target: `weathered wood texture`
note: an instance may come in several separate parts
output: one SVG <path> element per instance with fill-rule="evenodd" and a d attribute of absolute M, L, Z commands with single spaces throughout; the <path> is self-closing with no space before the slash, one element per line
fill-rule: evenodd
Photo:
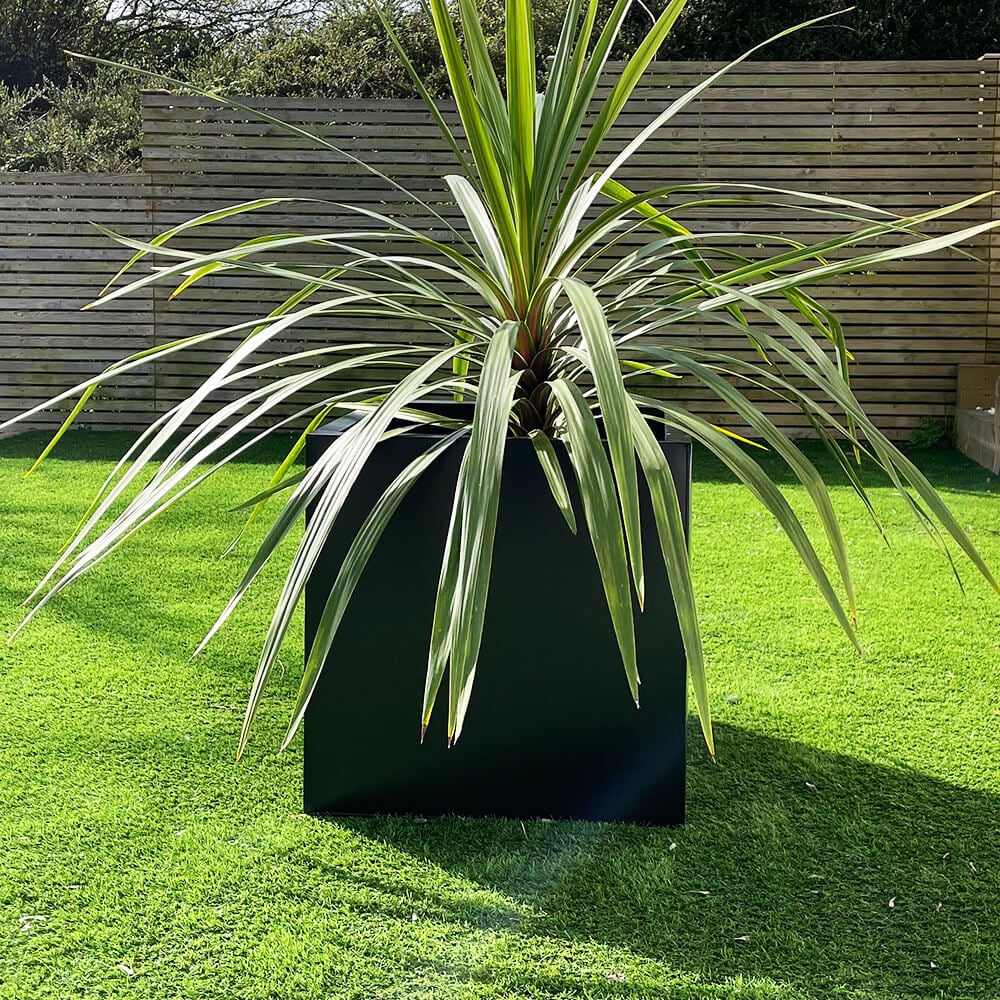
<path fill-rule="evenodd" d="M 82 311 L 121 264 L 122 248 L 104 237 L 94 226 L 102 225 L 131 236 L 148 237 L 152 221 L 148 178 L 142 175 L 7 173 L 0 178 L 0 420 L 13 416 L 79 383 L 125 355 L 153 345 L 152 296 L 139 296 L 98 309 Z M 97 391 L 80 417 L 81 427 L 138 427 L 147 422 L 155 399 L 154 372 L 146 366 Z M 62 420 L 60 409 L 42 413 L 27 426 L 48 427 Z"/>
<path fill-rule="evenodd" d="M 732 184 L 754 184 L 855 198 L 906 215 L 998 187 L 998 65 L 994 62 L 912 63 L 752 63 L 740 67 L 674 118 L 619 175 L 634 187 L 695 183 L 717 185 L 721 196 L 746 198 L 743 203 L 695 205 L 676 214 L 695 231 L 767 232 L 798 240 L 820 238 L 847 225 L 811 212 L 805 200 L 781 196 L 782 207 L 762 207 L 760 196 Z M 148 183 L 148 232 L 159 232 L 198 213 L 261 196 L 306 197 L 315 201 L 291 201 L 201 230 L 181 245 L 222 248 L 261 230 L 335 233 L 356 222 L 337 204 L 347 202 L 405 215 L 418 227 L 435 224 L 428 208 L 408 202 L 377 176 L 314 144 L 200 99 L 155 93 L 144 96 L 146 179 L 122 180 L 122 208 L 112 205 L 110 179 L 98 196 L 81 189 L 58 220 L 39 206 L 36 236 L 0 237 L 1 251 L 58 286 L 59 270 L 46 268 L 45 248 L 90 268 L 90 286 L 70 266 L 71 286 L 81 299 L 93 295 L 122 252 L 76 225 L 85 218 L 115 226 L 143 223 L 126 214 L 126 185 Z M 1000 237 L 980 240 L 966 257 L 949 252 L 893 265 L 878 274 L 854 273 L 828 285 L 819 297 L 839 312 L 857 360 L 853 385 L 879 426 L 899 438 L 925 417 L 949 418 L 954 411 L 956 364 L 1000 360 Z M 369 161 L 451 221 L 456 217 L 439 177 L 453 168 L 451 155 L 419 103 L 402 101 L 363 102 L 268 99 L 257 105 Z M 165 288 L 154 293 L 152 335 L 156 343 L 261 316 L 288 290 L 257 278 L 212 277 L 170 302 Z M 149 304 L 138 302 L 84 317 L 59 315 L 60 336 L 87 339 L 88 354 L 73 356 L 75 372 L 123 352 L 120 345 L 146 346 Z M 702 64 L 655 65 L 612 136 L 612 149 L 713 67 Z M 176 402 L 222 354 L 222 342 L 159 363 L 141 387 L 159 412 Z M 35 358 L 65 377 L 69 369 L 36 338 L 25 345 L 9 315 L 45 283 L 30 278 L 1 303 L 0 328 L 5 347 L 28 346 L 24 376 Z M 385 324 L 357 321 L 296 327 L 293 342 L 306 347 L 316 339 L 417 339 L 422 331 L 385 328 Z M 683 328 L 682 339 L 751 359 L 753 350 L 721 321 Z M 694 387 L 671 388 L 703 413 L 738 428 L 722 406 Z M 777 421 L 794 435 L 807 430 L 795 406 L 778 400 L 766 404 Z M 985 201 L 952 215 L 949 226 L 985 221 L 998 207 Z M 12 220 L 23 179 L 0 182 L 0 212 Z M 123 408 L 120 416 L 91 414 L 90 420 L 130 425 L 135 412 Z M 8 296 L 8 260 L 2 260 L 3 296 Z M 316 249 L 309 259 L 320 264 L 328 251 Z"/>
<path fill-rule="evenodd" d="M 983 363 L 990 364 L 1000 364 L 1000 234 L 994 231 L 990 233 L 989 248 L 989 274 L 986 347 L 984 352 Z M 1000 192 L 1000 61 L 991 60 L 990 64 L 993 68 L 993 171 L 990 189 L 995 192 Z M 994 218 L 1000 217 L 1000 193 L 995 193 L 991 211 Z"/>

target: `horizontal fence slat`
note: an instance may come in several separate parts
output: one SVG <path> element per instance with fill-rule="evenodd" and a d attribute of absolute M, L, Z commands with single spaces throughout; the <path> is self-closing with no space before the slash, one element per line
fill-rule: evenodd
<path fill-rule="evenodd" d="M 223 250 L 260 231 L 338 234 L 359 226 L 357 214 L 326 203 L 349 203 L 391 213 L 442 238 L 462 220 L 440 177 L 455 166 L 452 153 L 419 102 L 255 97 L 246 102 L 318 134 L 392 176 L 427 204 L 407 203 L 384 180 L 308 142 L 203 97 L 145 93 L 143 174 L 0 174 L 0 420 L 96 374 L 118 357 L 181 337 L 261 317 L 288 294 L 291 285 L 245 274 L 209 278 L 172 302 L 164 285 L 83 313 L 131 251 L 107 239 L 94 225 L 144 239 L 199 214 L 264 195 L 295 199 L 187 234 L 178 243 L 190 251 Z M 710 197 L 741 198 L 740 204 L 685 207 L 682 222 L 749 256 L 776 251 L 775 234 L 812 243 L 845 231 L 845 222 L 807 211 L 804 199 L 780 194 L 781 205 L 763 205 L 751 186 L 802 190 L 866 202 L 906 216 L 993 189 L 1000 171 L 997 137 L 998 61 L 750 62 L 739 65 L 661 129 L 621 172 L 622 181 L 643 190 L 666 183 L 711 186 L 674 196 L 669 205 Z M 852 386 L 878 425 L 891 436 L 904 438 L 921 419 L 946 418 L 954 411 L 955 364 L 1000 360 L 1000 234 L 979 238 L 965 256 L 947 251 L 833 279 L 816 292 L 839 313 L 856 359 Z M 81 417 L 86 427 L 136 427 L 179 401 L 238 341 L 230 336 L 144 366 L 107 387 Z M 654 63 L 609 136 L 604 162 L 667 104 L 722 64 Z M 276 358 L 289 344 L 298 349 L 365 339 L 431 344 L 440 335 L 371 316 L 298 324 L 256 359 Z M 754 362 L 757 353 L 734 329 L 709 319 L 668 328 L 673 342 Z M 692 409 L 739 432 L 749 431 L 703 388 L 683 379 L 672 391 Z M 745 391 L 792 437 L 809 433 L 797 408 L 751 388 Z M 974 204 L 925 230 L 938 232 L 991 219 L 1000 209 L 995 199 Z M 301 270 L 328 266 L 337 250 L 308 244 L 274 259 Z M 213 396 L 206 411 L 241 397 L 238 385 Z M 54 427 L 71 403 L 39 416 L 35 426 Z M 374 367 L 359 374 L 358 384 L 377 386 L 387 372 Z M 598 88 L 602 100 L 623 64 L 613 63 Z M 442 101 L 442 114 L 454 128 L 460 126 L 454 105 Z M 470 306 L 475 298 L 445 281 L 445 289 Z M 632 236 L 619 242 L 618 253 L 633 250 L 642 241 Z M 396 239 L 382 252 L 409 252 Z M 322 398 L 314 388 L 302 400 Z"/>

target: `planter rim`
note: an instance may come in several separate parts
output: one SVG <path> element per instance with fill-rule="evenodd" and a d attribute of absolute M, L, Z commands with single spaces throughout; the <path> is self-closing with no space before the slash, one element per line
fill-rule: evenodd
<path fill-rule="evenodd" d="M 332 437 L 340 435 L 361 418 L 365 411 L 353 410 L 338 417 L 310 432 L 310 436 L 323 437 Z M 658 441 L 669 444 L 688 445 L 692 443 L 691 437 L 686 433 L 668 426 L 657 421 L 655 425 Z M 442 428 L 437 428 L 432 431 L 424 429 L 424 425 L 414 423 L 412 431 L 408 432 L 407 437 L 428 438 L 440 437 Z M 508 435 L 508 440 L 529 440 L 525 438 Z M 433 406 L 442 405 L 439 403 L 420 405 Z M 553 439 L 555 443 L 564 443 L 559 439 Z M 463 404 L 445 403 L 444 405 L 465 405 Z"/>

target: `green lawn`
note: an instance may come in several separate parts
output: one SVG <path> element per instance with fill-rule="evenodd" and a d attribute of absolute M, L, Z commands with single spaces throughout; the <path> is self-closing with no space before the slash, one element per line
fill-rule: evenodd
<path fill-rule="evenodd" d="M 217 559 L 239 522 L 223 508 L 265 483 L 275 452 L 230 469 L 51 607 L 0 659 L 0 998 L 379 998 L 854 998 L 987 998 L 1000 980 L 1000 599 L 969 571 L 964 596 L 943 560 L 885 488 L 875 489 L 894 547 L 889 553 L 846 489 L 836 489 L 856 566 L 865 657 L 855 657 L 776 526 L 710 460 L 697 456 L 693 550 L 718 722 L 719 763 L 710 763 L 692 725 L 688 824 L 673 830 L 562 823 L 400 819 L 325 821 L 300 815 L 300 745 L 277 755 L 302 651 L 289 650 L 244 763 L 231 760 L 273 573 L 206 656 L 187 659 L 236 580 L 240 561 Z M 7 632 L 19 621 L 18 603 L 39 578 L 127 438 L 77 432 L 28 483 L 19 477 L 44 440 L 32 434 L 0 442 L 0 623 Z M 950 452 L 928 452 L 919 459 L 995 567 L 1000 567 L 1000 501 L 987 473 Z"/>

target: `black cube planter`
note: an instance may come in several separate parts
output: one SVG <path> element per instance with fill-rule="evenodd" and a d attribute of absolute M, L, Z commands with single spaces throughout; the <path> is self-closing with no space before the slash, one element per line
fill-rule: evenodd
<path fill-rule="evenodd" d="M 565 454 L 561 456 L 577 514 L 578 534 L 572 535 L 553 501 L 530 441 L 512 438 L 507 443 L 491 585 L 475 685 L 461 738 L 453 749 L 446 748 L 447 680 L 423 744 L 419 744 L 419 722 L 435 594 L 463 442 L 457 443 L 436 461 L 405 498 L 370 559 L 346 613 L 305 716 L 304 759 L 304 809 L 316 814 L 393 814 L 568 818 L 673 825 L 684 821 L 686 664 L 648 496 L 641 494 L 646 585 L 645 611 L 635 615 L 641 710 L 632 702 L 582 510 Z M 425 435 L 403 434 L 378 445 L 325 547 L 306 591 L 306 647 L 310 645 L 330 586 L 362 520 L 398 472 L 427 446 Z M 691 447 L 685 436 L 673 434 L 663 442 L 688 524 Z M 309 435 L 306 460 L 312 464 L 349 422 L 347 417 Z"/>

